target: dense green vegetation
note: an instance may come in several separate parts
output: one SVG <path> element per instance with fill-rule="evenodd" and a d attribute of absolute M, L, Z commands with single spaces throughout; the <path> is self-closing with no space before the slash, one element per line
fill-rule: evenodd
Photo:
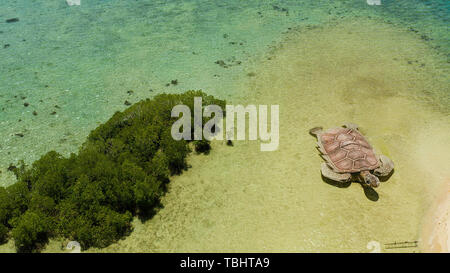
<path fill-rule="evenodd" d="M 10 235 L 14 240 L 17 251 L 22 252 L 38 251 L 52 237 L 62 237 L 78 241 L 84 249 L 90 247 L 105 247 L 130 232 L 132 216 L 136 216 L 145 219 L 153 215 L 159 206 L 160 197 L 164 194 L 170 175 L 179 174 L 187 168 L 186 157 L 191 150 L 186 140 L 174 141 L 170 132 L 172 124 L 177 118 L 171 118 L 171 111 L 174 105 L 184 104 L 190 107 L 193 116 L 194 96 L 202 96 L 204 105 L 215 104 L 224 108 L 225 101 L 218 100 L 199 91 L 189 91 L 183 94 L 162 94 L 135 104 L 123 112 L 117 112 L 109 120 L 92 131 L 78 153 L 66 158 L 52 150 L 28 167 L 21 163 L 19 168 L 11 168 L 17 177 L 18 182 L 6 188 L 0 187 L 0 241 L 6 241 Z M 194 143 L 196 151 L 207 153 L 210 149 L 208 141 L 198 141 Z"/>

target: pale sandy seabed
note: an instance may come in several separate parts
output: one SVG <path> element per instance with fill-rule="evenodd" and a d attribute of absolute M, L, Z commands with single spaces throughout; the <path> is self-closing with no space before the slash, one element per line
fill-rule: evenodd
<path fill-rule="evenodd" d="M 210 155 L 193 155 L 188 159 L 193 168 L 171 180 L 169 191 L 163 199 L 164 208 L 153 218 L 145 223 L 135 220 L 133 234 L 106 248 L 88 250 L 107 252 L 370 252 L 366 245 L 371 241 L 380 242 L 382 252 L 420 252 L 422 248 L 386 249 L 385 243 L 421 240 L 422 228 L 427 223 L 424 216 L 440 193 L 443 184 L 450 179 L 450 144 L 448 140 L 450 124 L 446 65 L 425 42 L 412 33 L 381 22 L 360 19 L 336 22 L 313 29 L 294 29 L 279 46 L 253 62 L 250 76 L 235 83 L 236 94 L 244 94 L 227 102 L 233 104 L 280 104 L 280 148 L 274 152 L 260 152 L 258 142 L 235 142 L 233 147 L 226 146 L 223 142 L 215 141 Z M 347 120 L 360 125 L 362 131 L 377 150 L 393 159 L 396 165 L 394 174 L 375 191 L 366 189 L 356 182 L 341 188 L 324 182 L 320 174 L 321 159 L 315 147 L 315 139 L 307 133 L 309 128 L 316 126 L 330 127 L 342 125 Z M 61 242 L 53 239 L 44 251 L 61 252 Z M 12 251 L 12 241 L 0 247 L 0 251 Z"/>

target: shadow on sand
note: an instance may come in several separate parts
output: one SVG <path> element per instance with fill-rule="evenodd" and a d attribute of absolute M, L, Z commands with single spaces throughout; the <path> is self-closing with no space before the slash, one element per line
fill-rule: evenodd
<path fill-rule="evenodd" d="M 366 197 L 371 201 L 375 202 L 379 200 L 379 196 L 377 192 L 371 187 L 367 186 L 361 184 L 362 187 L 364 191 Z"/>
<path fill-rule="evenodd" d="M 351 185 L 352 181 L 347 182 L 343 182 L 335 181 L 325 177 L 323 175 L 321 176 L 323 181 L 328 184 L 339 188 L 347 188 Z"/>
<path fill-rule="evenodd" d="M 375 202 L 378 201 L 379 197 L 378 193 L 372 188 L 364 185 L 362 184 L 358 181 L 354 179 L 348 182 L 341 182 L 335 181 L 325 177 L 322 174 L 322 180 L 326 183 L 335 187 L 342 188 L 348 188 L 353 182 L 361 185 L 364 191 L 365 196 L 371 201 Z M 384 182 L 387 181 L 392 174 L 394 172 L 391 172 L 391 174 L 387 176 L 382 179 L 380 177 L 380 181 Z"/>

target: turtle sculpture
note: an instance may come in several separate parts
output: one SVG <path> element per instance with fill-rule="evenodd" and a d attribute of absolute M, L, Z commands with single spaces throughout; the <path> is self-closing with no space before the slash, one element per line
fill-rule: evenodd
<path fill-rule="evenodd" d="M 352 177 L 356 177 L 360 181 L 371 187 L 378 187 L 380 183 L 378 176 L 388 176 L 394 168 L 393 162 L 386 155 L 377 155 L 372 147 L 365 138 L 359 131 L 357 125 L 349 123 L 342 127 L 334 128 L 323 131 L 322 127 L 316 127 L 310 130 L 310 134 L 316 136 L 318 140 L 318 148 L 326 163 L 322 163 L 321 168 L 321 172 L 323 176 L 334 181 L 343 182 L 351 181 Z"/>

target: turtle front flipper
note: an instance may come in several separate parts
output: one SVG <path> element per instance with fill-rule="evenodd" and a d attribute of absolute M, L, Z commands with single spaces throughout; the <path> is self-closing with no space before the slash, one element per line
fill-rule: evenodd
<path fill-rule="evenodd" d="M 380 155 L 379 157 L 380 167 L 379 167 L 374 170 L 374 174 L 378 176 L 388 176 L 394 168 L 394 164 L 391 159 L 384 155 Z"/>
<path fill-rule="evenodd" d="M 326 163 L 322 163 L 321 168 L 321 172 L 323 176 L 334 181 L 341 182 L 345 183 L 346 182 L 350 181 L 351 177 L 351 174 L 349 173 L 338 173 L 332 170 L 328 164 Z"/>

